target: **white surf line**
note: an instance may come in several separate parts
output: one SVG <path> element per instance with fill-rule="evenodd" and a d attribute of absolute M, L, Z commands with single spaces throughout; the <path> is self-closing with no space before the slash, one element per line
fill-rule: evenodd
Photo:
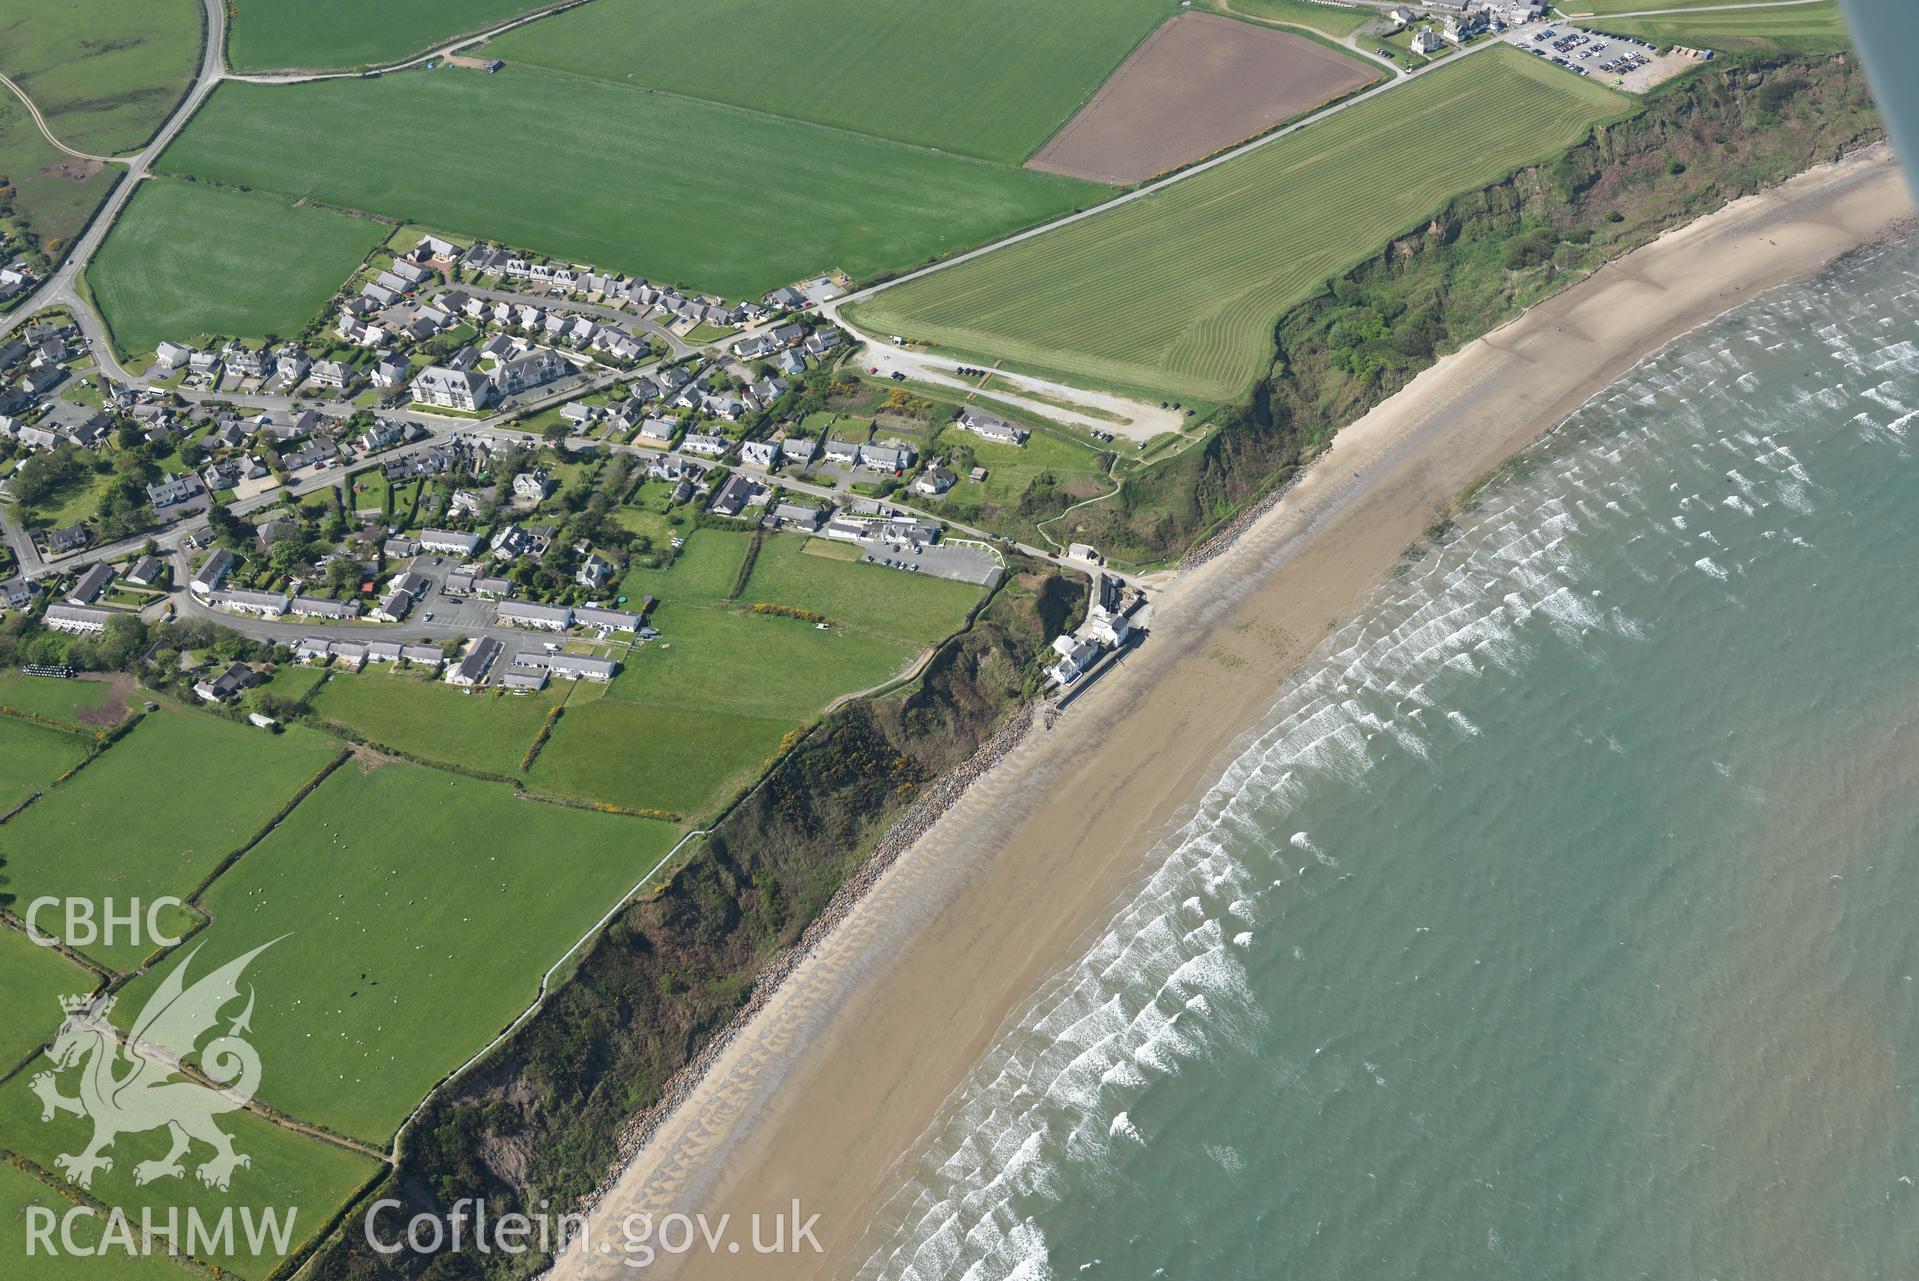
<path fill-rule="evenodd" d="M 48 143 L 58 150 L 73 158 L 102 163 L 131 163 L 130 159 L 95 155 L 77 150 L 61 142 L 51 131 L 39 109 L 21 86 L 8 76 L 0 73 L 0 83 L 10 89 L 26 108 L 39 131 Z"/>
<path fill-rule="evenodd" d="M 690 840 L 711 834 L 711 828 L 689 831 L 590 928 L 578 938 L 543 975 L 535 999 L 491 1041 L 435 1084 L 405 1118 L 395 1132 L 388 1163 L 396 1169 L 400 1163 L 402 1140 L 410 1127 L 429 1102 L 500 1045 L 517 1030 L 542 1006 L 550 991 L 553 977 L 585 944 L 599 934 L 612 919 L 632 902 L 651 879 L 672 860 Z"/>

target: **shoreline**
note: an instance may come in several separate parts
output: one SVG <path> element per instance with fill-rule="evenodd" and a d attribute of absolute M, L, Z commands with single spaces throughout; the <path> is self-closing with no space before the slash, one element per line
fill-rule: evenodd
<path fill-rule="evenodd" d="M 1219 759 L 1262 715 L 1281 682 L 1452 501 L 1658 349 L 1770 288 L 1807 275 L 1912 218 L 1912 203 L 1888 148 L 1882 143 L 1738 201 L 1627 254 L 1440 361 L 1335 437 L 1331 446 L 1276 497 L 1253 508 L 1228 547 L 1205 546 L 1156 598 L 1153 637 L 1062 715 L 1054 729 L 1024 734 L 908 845 L 853 879 L 863 887 L 795 958 L 749 1019 L 697 1060 L 707 1069 L 650 1119 L 649 1137 L 596 1201 L 590 1240 L 613 1242 L 627 1214 L 787 1215 L 796 1196 L 825 1248 L 824 1254 L 659 1256 L 663 1275 L 821 1277 L 842 1272 L 875 1207 L 894 1187 L 891 1172 L 1022 1002 L 1124 898 L 1152 841 L 1217 773 Z M 621 1255 L 594 1252 L 560 1259 L 553 1278 L 631 1276 Z"/>

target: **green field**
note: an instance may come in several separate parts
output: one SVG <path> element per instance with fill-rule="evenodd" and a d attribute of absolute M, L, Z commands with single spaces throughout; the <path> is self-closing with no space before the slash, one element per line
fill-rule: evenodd
<path fill-rule="evenodd" d="M 1850 48 L 1850 37 L 1839 8 L 1829 0 L 1817 4 L 1749 10 L 1702 11 L 1697 13 L 1634 18 L 1607 18 L 1593 25 L 1607 32 L 1635 36 L 1659 44 L 1675 43 L 1726 51 L 1788 49 L 1814 53 L 1839 51 Z M 1627 9 L 1667 6 L 1621 5 Z"/>
<path fill-rule="evenodd" d="M 107 710 L 110 706 L 124 711 L 124 702 L 115 685 L 108 682 L 82 679 L 68 680 L 34 677 L 15 672 L 0 673 L 0 706 L 76 725 L 91 721 L 116 724 L 123 716 Z"/>
<path fill-rule="evenodd" d="M 0 171 L 14 187 L 12 220 L 31 230 L 51 259 L 58 259 L 67 244 L 79 233 L 95 208 L 104 197 L 120 168 L 73 160 L 49 145 L 35 128 L 26 110 L 12 94 L 0 90 Z"/>
<path fill-rule="evenodd" d="M 765 540 L 744 593 L 739 597 L 742 604 L 766 603 L 799 607 L 823 614 L 837 626 L 919 644 L 935 642 L 957 630 L 982 592 L 976 585 L 908 573 L 860 562 L 846 563 L 804 554 L 805 540 L 795 536 L 778 536 Z"/>
<path fill-rule="evenodd" d="M 521 696 L 487 693 L 475 695 L 420 674 L 376 665 L 361 673 L 335 672 L 310 702 L 315 715 L 346 725 L 370 742 L 427 760 L 438 761 L 499 774 L 516 775 L 549 710 L 565 696 L 564 687 Z"/>
<path fill-rule="evenodd" d="M 266 1073 L 259 1097 L 290 1115 L 380 1143 L 439 1078 L 466 1060 L 534 999 L 540 976 L 666 853 L 678 835 L 664 824 L 521 800 L 510 787 L 396 762 L 367 771 L 353 764 L 336 771 L 285 822 L 209 890 L 205 902 L 214 919 L 190 976 L 277 938 L 245 971 L 259 998 L 251 1027 Z M 164 973 L 166 965 L 129 987 L 117 1012 L 132 1016 Z M 167 966 L 178 964 L 191 945 L 170 955 Z"/>
<path fill-rule="evenodd" d="M 201 51 L 202 15 L 197 0 L 72 0 L 56 5 L 37 0 L 0 0 L 0 70 L 17 82 L 40 109 L 55 137 L 67 146 L 83 152 L 111 155 L 140 148 L 169 116 L 194 76 Z"/>
<path fill-rule="evenodd" d="M 122 1209 L 137 1231 L 142 1207 L 152 1207 L 153 1222 L 164 1225 L 167 1206 L 195 1206 L 210 1223 L 228 1206 L 255 1213 L 295 1211 L 287 1252 L 268 1247 L 256 1255 L 248 1249 L 237 1224 L 232 1250 L 208 1253 L 201 1261 L 252 1281 L 264 1281 L 283 1257 L 317 1235 L 330 1217 L 379 1167 L 374 1158 L 281 1127 L 248 1112 L 233 1112 L 220 1117 L 218 1126 L 232 1137 L 235 1150 L 250 1157 L 251 1165 L 234 1172 L 227 1192 L 204 1186 L 193 1173 L 212 1153 L 209 1147 L 197 1143 L 185 1159 L 185 1176 L 136 1184 L 134 1169 L 141 1162 L 164 1157 L 169 1145 L 165 1129 L 118 1135 L 110 1151 L 113 1167 L 95 1175 L 87 1195 L 98 1202 Z M 43 1124 L 39 1099 L 30 1092 L 30 1077 L 49 1063 L 42 1058 L 0 1086 L 0 1144 L 52 1173 L 56 1155 L 81 1151 L 92 1132 L 92 1122 L 63 1113 Z M 154 1261 L 160 1272 L 109 1261 L 83 1260 L 88 1266 L 75 1275 L 149 1281 L 162 1276 L 184 1281 L 196 1275 L 163 1260 Z M 57 1083 L 71 1097 L 77 1073 L 70 1068 Z M 277 1062 L 267 1057 L 263 1063 L 263 1077 L 270 1087 Z M 4 1200 L 32 1191 L 8 1184 Z M 0 1224 L 0 1243 L 18 1226 Z M 36 1270 L 17 1274 L 38 1281 L 44 1273 Z"/>
<path fill-rule="evenodd" d="M 94 975 L 53 948 L 35 944 L 23 930 L 0 925 L 0 991 L 6 995 L 8 1017 L 0 1022 L 0 1072 L 6 1071 L 38 1045 L 49 1039 L 62 1018 L 60 997 L 89 994 L 99 985 Z M 51 910 L 35 921 L 44 930 L 57 929 L 57 910 Z M 15 910 L 24 916 L 29 902 L 16 903 Z"/>
<path fill-rule="evenodd" d="M 783 736 L 803 722 L 677 706 L 660 706 L 607 697 L 567 711 L 530 773 L 529 786 L 548 795 L 603 802 L 634 810 L 654 810 L 699 819 L 757 775 L 776 752 Z"/>
<path fill-rule="evenodd" d="M 60 731 L 16 717 L 0 716 L 0 815 L 9 813 L 35 792 L 43 790 L 63 773 L 84 759 L 90 743 L 79 734 Z"/>
<path fill-rule="evenodd" d="M 698 4 L 663 4 L 655 0 L 600 0 L 566 14 L 518 29 L 490 43 L 486 51 L 514 65 L 528 63 L 931 147 L 1011 164 L 1021 163 L 1085 102 L 1135 46 L 1180 7 L 1172 0 L 956 0 L 903 6 L 895 0 L 708 0 Z"/>
<path fill-rule="evenodd" d="M 172 179 L 146 181 L 122 210 L 87 272 L 87 280 L 116 344 L 126 352 L 151 351 L 162 339 L 189 340 L 200 334 L 257 337 L 269 333 L 295 334 L 314 316 L 387 230 L 378 222 L 311 207 L 298 207 L 286 198 Z"/>
<path fill-rule="evenodd" d="M 167 709 L 151 714 L 84 769 L 0 827 L 15 893 L 25 900 L 42 893 L 119 899 L 185 896 L 228 855 L 250 839 L 341 750 L 335 740 L 298 726 L 272 737 L 252 727 L 194 713 Z M 152 949 L 123 943 L 79 949 L 114 968 L 128 968 Z"/>
<path fill-rule="evenodd" d="M 1223 400 L 1240 396 L 1271 360 L 1273 321 L 1330 277 L 1430 215 L 1444 200 L 1580 140 L 1594 121 L 1620 112 L 1627 102 L 1613 92 L 1512 49 L 1501 47 L 1434 71 L 1145 198 L 878 295 L 850 312 L 867 329 L 929 341 L 986 363 L 997 359 L 1075 379 Z M 1407 125 L 1422 120 L 1473 120 L 1470 129 L 1436 131 Z"/>
<path fill-rule="evenodd" d="M 1344 38 L 1379 14 L 1377 10 L 1361 7 L 1349 7 L 1312 3 L 1308 0 L 1212 0 L 1212 7 L 1226 13 L 1311 29 L 1336 38 Z"/>
<path fill-rule="evenodd" d="M 163 168 L 501 240 L 559 257 L 743 297 L 836 265 L 857 277 L 906 266 L 1047 218 L 1100 195 L 1096 186 L 757 113 L 567 74 L 511 65 L 494 75 L 423 71 L 286 86 L 224 83 L 162 158 Z M 532 145 L 517 150 L 510 164 L 477 166 L 474 146 L 396 146 L 396 121 L 415 138 L 459 139 L 482 120 L 509 120 Z"/>
<path fill-rule="evenodd" d="M 1737 14 L 1732 11 L 1741 6 L 1741 0 L 1638 0 L 1571 0 L 1557 8 L 1561 12 L 1575 18 L 1626 12 L 1704 8 L 1715 8 L 1726 11 L 1721 16 L 1740 22 L 1750 15 Z M 1795 6 L 1781 5 L 1775 1 L 1751 6 L 1760 10 Z M 1820 0 L 1805 8 L 1829 8 L 1833 6 Z"/>
<path fill-rule="evenodd" d="M 347 68 L 405 60 L 456 37 L 487 28 L 542 6 L 551 0 L 462 0 L 457 4 L 436 0 L 239 0 L 230 9 L 227 49 L 229 63 L 236 71 Z"/>
<path fill-rule="evenodd" d="M 711 528 L 695 528 L 685 535 L 685 544 L 671 564 L 663 569 L 633 568 L 626 575 L 619 590 L 635 608 L 645 594 L 682 604 L 694 603 L 713 604 L 727 598 L 732 591 L 751 540 L 750 533 Z"/>
<path fill-rule="evenodd" d="M 128 1253 L 113 1248 L 97 1257 L 37 1249 L 30 1257 L 26 1206 L 44 1207 L 58 1217 L 76 1208 L 76 1204 L 30 1174 L 10 1165 L 0 1164 L 0 1257 L 9 1260 L 9 1268 L 31 1269 L 17 1274 L 35 1281 L 192 1281 L 196 1274 L 169 1259 Z M 75 1242 L 87 1251 L 98 1244 L 104 1228 L 100 1217 L 81 1217 L 73 1220 Z M 52 1241 L 58 1244 L 57 1228 Z"/>

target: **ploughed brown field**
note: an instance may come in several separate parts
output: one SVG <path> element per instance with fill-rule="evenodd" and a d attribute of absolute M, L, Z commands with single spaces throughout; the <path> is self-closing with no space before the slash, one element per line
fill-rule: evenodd
<path fill-rule="evenodd" d="M 1184 12 L 1165 23 L 1118 68 L 1097 93 L 1028 163 L 1029 167 L 1117 185 L 1138 182 L 1205 157 L 1371 82 L 1379 74 L 1359 60 L 1302 37 L 1215 15 Z"/>

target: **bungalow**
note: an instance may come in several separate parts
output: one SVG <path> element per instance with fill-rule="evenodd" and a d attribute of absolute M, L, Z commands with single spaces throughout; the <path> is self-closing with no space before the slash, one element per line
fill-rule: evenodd
<path fill-rule="evenodd" d="M 1030 434 L 1025 430 L 997 415 L 971 407 L 965 407 L 956 417 L 956 425 L 989 441 L 1002 444 L 1023 445 Z"/>
<path fill-rule="evenodd" d="M 446 595 L 471 596 L 494 599 L 511 596 L 515 587 L 510 580 L 500 577 L 476 575 L 464 572 L 456 572 L 447 575 L 443 581 L 442 590 Z"/>
<path fill-rule="evenodd" d="M 358 601 L 338 601 L 321 598 L 302 596 L 295 596 L 290 601 L 289 612 L 301 617 L 313 617 L 337 620 L 345 620 L 358 617 L 362 611 Z"/>
<path fill-rule="evenodd" d="M 767 332 L 767 336 L 777 347 L 788 347 L 800 342 L 805 336 L 805 330 L 797 323 L 788 323 L 776 327 Z"/>
<path fill-rule="evenodd" d="M 103 593 L 115 577 L 110 567 L 103 563 L 96 563 L 80 576 L 66 597 L 67 603 L 78 606 L 90 605 Z"/>
<path fill-rule="evenodd" d="M 108 610 L 75 606 L 64 604 L 55 604 L 48 607 L 42 619 L 43 624 L 50 629 L 75 634 L 102 634 L 112 614 Z"/>
<path fill-rule="evenodd" d="M 775 360 L 776 366 L 785 374 L 789 376 L 796 376 L 802 373 L 806 367 L 805 360 L 797 351 L 790 350 L 780 353 Z"/>
<path fill-rule="evenodd" d="M 331 463 L 338 457 L 338 445 L 330 440 L 319 440 L 299 452 L 283 457 L 282 464 L 288 471 L 296 471 L 309 467 L 315 467 Z"/>
<path fill-rule="evenodd" d="M 508 668 L 498 677 L 497 684 L 502 688 L 521 691 L 537 691 L 544 688 L 548 680 L 548 673 L 540 668 L 523 666 L 516 664 Z"/>
<path fill-rule="evenodd" d="M 217 548 L 206 560 L 190 583 L 192 590 L 208 595 L 220 589 L 236 564 L 234 553 L 225 548 Z"/>
<path fill-rule="evenodd" d="M 30 605 L 34 597 L 40 591 L 36 583 L 23 577 L 17 577 L 0 584 L 0 606 L 9 609 L 23 609 Z"/>
<path fill-rule="evenodd" d="M 714 495 L 708 510 L 722 516 L 737 517 L 748 507 L 763 501 L 769 492 L 765 487 L 741 473 L 731 474 Z"/>
<path fill-rule="evenodd" d="M 577 626 L 629 632 L 638 630 L 643 616 L 632 612 L 596 607 L 585 606 L 574 609 L 574 618 Z"/>
<path fill-rule="evenodd" d="M 827 462 L 844 466 L 854 466 L 859 463 L 862 451 L 861 442 L 845 441 L 829 438 L 825 444 L 825 453 Z"/>
<path fill-rule="evenodd" d="M 469 556 L 478 550 L 482 541 L 480 535 L 439 529 L 425 529 L 420 536 L 420 545 L 427 551 L 452 553 Z"/>
<path fill-rule="evenodd" d="M 782 440 L 780 447 L 783 459 L 787 462 L 802 466 L 811 462 L 818 449 L 818 442 L 814 438 L 802 436 L 789 436 Z"/>
<path fill-rule="evenodd" d="M 818 508 L 790 502 L 781 502 L 773 507 L 770 516 L 781 527 L 799 530 L 809 533 L 816 532 L 825 521 L 825 513 Z"/>
<path fill-rule="evenodd" d="M 790 310 L 803 307 L 806 302 L 805 296 L 791 286 L 783 286 L 763 296 L 763 301 L 771 308 Z"/>
<path fill-rule="evenodd" d="M 780 442 L 771 441 L 745 441 L 741 447 L 741 456 L 745 463 L 763 468 L 771 468 L 776 465 L 781 456 Z"/>
<path fill-rule="evenodd" d="M 571 625 L 573 616 L 570 608 L 563 606 L 553 606 L 532 602 L 505 600 L 497 606 L 497 619 L 504 625 L 557 631 L 564 630 Z"/>
<path fill-rule="evenodd" d="M 394 590 L 389 593 L 376 607 L 369 612 L 369 616 L 378 621 L 397 623 L 403 621 L 412 608 L 415 598 L 406 591 Z"/>
<path fill-rule="evenodd" d="M 817 358 L 841 345 L 843 338 L 839 330 L 830 328 L 817 331 L 806 339 L 802 348 L 808 356 Z"/>
<path fill-rule="evenodd" d="M 243 589 L 211 596 L 213 603 L 223 605 L 231 611 L 254 614 L 267 618 L 278 618 L 286 613 L 290 602 L 289 597 L 282 593 L 248 590 Z"/>
<path fill-rule="evenodd" d="M 401 644 L 400 649 L 400 659 L 411 664 L 428 667 L 437 672 L 444 661 L 444 655 L 436 646 L 417 644 Z"/>
<path fill-rule="evenodd" d="M 665 445 L 670 444 L 679 428 L 678 422 L 673 419 L 650 415 L 641 422 L 639 430 L 639 438 Z"/>
<path fill-rule="evenodd" d="M 727 438 L 708 434 L 688 434 L 680 447 L 687 452 L 710 457 L 719 457 L 726 453 L 731 443 Z"/>
<path fill-rule="evenodd" d="M 578 427 L 589 425 L 598 420 L 602 413 L 601 407 L 578 401 L 568 403 L 561 408 L 561 416 L 563 420 Z"/>
<path fill-rule="evenodd" d="M 243 663 L 234 662 L 216 679 L 195 683 L 194 692 L 206 702 L 223 702 L 255 683 L 255 673 Z"/>
<path fill-rule="evenodd" d="M 157 584 L 165 573 L 165 565 L 157 556 L 147 555 L 141 557 L 124 575 L 125 582 L 138 586 L 151 586 Z"/>
<path fill-rule="evenodd" d="M 587 679 L 599 682 L 610 680 L 617 671 L 618 665 L 616 660 L 563 653 L 549 653 L 542 651 L 522 651 L 515 656 L 515 668 L 544 672 L 569 680 Z"/>
<path fill-rule="evenodd" d="M 481 409 L 492 401 L 498 389 L 493 381 L 473 371 L 458 371 L 437 365 L 425 367 L 412 381 L 412 392 L 415 400 L 432 406 L 471 412 Z"/>
<path fill-rule="evenodd" d="M 421 546 L 419 540 L 409 537 L 399 536 L 386 539 L 382 547 L 383 554 L 390 559 L 409 559 L 420 554 Z"/>
<path fill-rule="evenodd" d="M 448 683 L 468 687 L 477 686 L 483 682 L 488 671 L 504 648 L 501 642 L 491 637 L 481 637 L 472 644 L 464 658 L 446 677 Z"/>

